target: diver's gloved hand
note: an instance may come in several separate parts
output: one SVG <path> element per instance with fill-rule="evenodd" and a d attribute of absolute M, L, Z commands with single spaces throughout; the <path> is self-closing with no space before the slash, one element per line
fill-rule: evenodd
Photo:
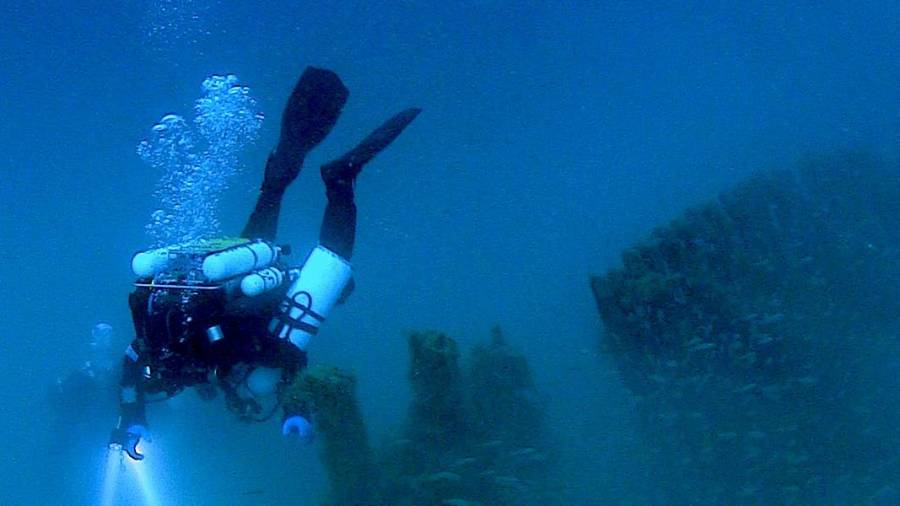
<path fill-rule="evenodd" d="M 128 427 L 126 431 L 127 437 L 126 445 L 123 445 L 123 450 L 134 460 L 139 461 L 145 457 L 137 451 L 137 446 L 141 439 L 149 437 L 149 430 L 143 425 L 139 424 L 135 424 Z"/>
<path fill-rule="evenodd" d="M 293 415 L 288 417 L 283 421 L 282 430 L 283 435 L 288 436 L 297 435 L 303 443 L 308 444 L 312 442 L 314 438 L 314 430 L 311 422 L 301 415 Z"/>
<path fill-rule="evenodd" d="M 133 424 L 124 429 L 120 428 L 113 429 L 110 439 L 109 446 L 112 448 L 118 448 L 127 453 L 129 457 L 136 461 L 143 460 L 144 455 L 137 451 L 137 446 L 142 438 L 147 438 L 149 435 L 149 431 L 143 424 Z"/>

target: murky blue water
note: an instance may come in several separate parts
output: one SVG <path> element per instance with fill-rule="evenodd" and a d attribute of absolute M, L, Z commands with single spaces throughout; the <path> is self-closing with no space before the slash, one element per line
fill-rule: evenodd
<path fill-rule="evenodd" d="M 78 368 L 91 355 L 91 330 L 99 321 L 111 324 L 119 350 L 133 335 L 126 299 L 132 280 L 128 260 L 136 250 L 173 239 L 150 221 L 165 218 L 171 203 L 161 202 L 158 184 L 171 166 L 231 175 L 201 194 L 184 186 L 181 199 L 214 220 L 181 224 L 200 233 L 239 233 L 253 204 L 266 156 L 277 138 L 281 107 L 302 69 L 309 64 L 337 71 L 352 94 L 336 129 L 306 160 L 306 169 L 285 198 L 279 238 L 302 252 L 315 245 L 324 199 L 317 166 L 341 154 L 393 112 L 414 105 L 425 110 L 412 126 L 365 170 L 356 187 L 360 219 L 354 264 L 357 286 L 350 302 L 334 313 L 310 350 L 312 362 L 328 362 L 355 371 L 370 436 L 375 443 L 401 425 L 408 398 L 406 333 L 411 329 L 440 328 L 466 346 L 486 338 L 495 322 L 528 358 L 544 396 L 572 504 L 621 504 L 654 481 L 630 417 L 630 398 L 598 348 L 599 322 L 586 277 L 617 265 L 619 252 L 689 205 L 704 201 L 758 169 L 790 165 L 803 154 L 861 146 L 895 159 L 900 125 L 900 8 L 892 2 L 758 2 L 744 6 L 693 1 L 664 7 L 655 2 L 347 2 L 331 5 L 181 0 L 126 2 L 6 2 L 0 9 L 0 249 L 0 303 L 4 332 L 0 340 L 1 418 L 5 449 L 0 464 L 0 502 L 7 504 L 96 504 L 102 494 L 103 447 L 116 414 L 113 405 L 61 409 L 46 395 L 58 377 Z M 145 472 L 158 497 L 144 496 L 136 473 L 127 466 L 115 498 L 122 504 L 316 504 L 327 487 L 316 449 L 285 442 L 275 424 L 242 425 L 218 405 L 211 407 L 188 395 L 150 408 L 154 438 Z M 193 116 L 204 114 L 201 83 L 210 76 L 236 74 L 256 102 L 241 102 L 242 134 L 217 147 Z M 167 141 L 151 129 L 170 113 L 184 117 L 176 128 L 195 128 L 190 149 L 160 154 Z M 149 140 L 149 165 L 135 150 L 140 141 Z"/>

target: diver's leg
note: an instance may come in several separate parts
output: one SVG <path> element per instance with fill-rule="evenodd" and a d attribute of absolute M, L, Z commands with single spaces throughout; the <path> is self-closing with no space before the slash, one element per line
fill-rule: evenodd
<path fill-rule="evenodd" d="M 326 181 L 326 190 L 327 202 L 320 230 L 319 243 L 348 261 L 352 255 L 355 238 L 357 210 L 354 199 L 354 192 L 352 182 L 337 180 L 332 182 Z"/>
<path fill-rule="evenodd" d="M 320 231 L 320 244 L 348 260 L 351 258 L 355 237 L 357 209 L 354 200 L 354 186 L 356 178 L 365 164 L 390 144 L 414 120 L 421 110 L 417 108 L 411 108 L 403 111 L 388 120 L 366 138 L 358 145 L 340 158 L 321 167 L 321 174 L 326 187 L 327 203 Z"/>
<path fill-rule="evenodd" d="M 307 66 L 295 87 L 285 107 L 282 117 L 280 137 L 276 147 L 269 156 L 266 164 L 264 178 L 256 205 L 241 235 L 248 238 L 261 238 L 271 240 L 275 238 L 282 197 L 287 188 L 299 173 L 306 154 L 324 139 L 334 126 L 350 93 L 334 72 Z"/>
<path fill-rule="evenodd" d="M 256 204 L 242 232 L 240 237 L 251 238 L 260 238 L 268 240 L 274 240 L 277 230 L 277 224 L 280 213 L 281 203 L 286 187 L 281 188 L 267 185 L 264 180 L 259 192 Z M 274 151 L 269 157 L 266 166 L 268 171 L 269 166 L 274 164 Z"/>

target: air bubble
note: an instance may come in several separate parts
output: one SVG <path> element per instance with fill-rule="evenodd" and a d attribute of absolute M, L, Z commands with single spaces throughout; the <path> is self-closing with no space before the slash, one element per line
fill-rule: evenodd
<path fill-rule="evenodd" d="M 218 204 L 222 193 L 238 169 L 238 155 L 243 147 L 256 139 L 263 120 L 256 102 L 249 94 L 249 88 L 237 85 L 239 79 L 234 75 L 208 77 L 202 84 L 204 95 L 195 102 L 195 119 L 189 124 L 181 115 L 167 114 L 152 129 L 151 138 L 143 141 L 137 146 L 137 153 L 146 162 L 162 173 L 155 193 L 160 207 L 152 213 L 150 222 L 146 227 L 156 246 L 213 237 L 219 233 Z"/>

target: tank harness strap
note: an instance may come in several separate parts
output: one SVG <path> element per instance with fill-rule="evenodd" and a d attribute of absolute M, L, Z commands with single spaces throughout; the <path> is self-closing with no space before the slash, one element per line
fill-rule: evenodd
<path fill-rule="evenodd" d="M 280 315 L 274 318 L 279 322 L 275 330 L 275 335 L 280 335 L 285 327 L 289 327 L 301 330 L 315 336 L 318 333 L 319 327 L 302 320 L 308 315 L 321 324 L 326 318 L 312 309 L 312 297 L 310 293 L 305 291 L 299 291 L 288 301 L 286 300 Z M 298 309 L 300 312 L 297 317 L 291 317 L 290 315 L 293 309 Z"/>

